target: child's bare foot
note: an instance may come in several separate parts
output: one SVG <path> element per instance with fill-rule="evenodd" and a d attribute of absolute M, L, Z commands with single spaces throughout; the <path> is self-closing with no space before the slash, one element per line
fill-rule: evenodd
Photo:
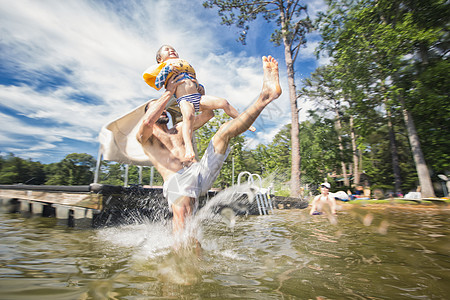
<path fill-rule="evenodd" d="M 264 77 L 263 82 L 263 86 L 261 94 L 263 102 L 267 102 L 267 104 L 274 100 L 280 96 L 282 92 L 281 87 L 279 83 L 279 74 L 278 63 L 273 57 L 269 55 L 268 57 L 263 56 L 262 60 L 263 62 Z"/>
<path fill-rule="evenodd" d="M 257 129 L 253 126 L 250 126 L 248 130 L 252 132 L 255 132 L 256 130 Z"/>

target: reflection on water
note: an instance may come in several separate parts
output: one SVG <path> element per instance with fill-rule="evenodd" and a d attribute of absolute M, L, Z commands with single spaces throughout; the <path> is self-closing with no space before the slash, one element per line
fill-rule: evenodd
<path fill-rule="evenodd" d="M 444 209 L 410 210 L 402 209 L 380 210 L 359 209 L 340 211 L 335 221 L 323 216 L 308 216 L 308 210 L 279 210 L 270 216 L 227 217 L 202 211 L 193 223 L 203 250 L 199 256 L 195 250 L 195 244 L 187 242 L 177 251 L 169 223 L 143 223 L 103 229 L 80 230 L 57 226 L 55 219 L 43 218 L 26 219 L 13 214 L 0 214 L 0 299 L 119 299 L 182 298 L 189 299 L 212 298 L 267 299 L 446 299 L 450 293 L 450 266 L 449 211 Z"/>

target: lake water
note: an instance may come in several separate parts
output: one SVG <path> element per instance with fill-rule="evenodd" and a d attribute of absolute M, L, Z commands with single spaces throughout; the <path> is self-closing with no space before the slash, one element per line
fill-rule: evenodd
<path fill-rule="evenodd" d="M 75 229 L 57 225 L 56 220 L 51 218 L 24 218 L 19 214 L 0 214 L 0 299 L 213 299 L 450 299 L 450 215 L 449 210 L 434 207 L 430 209 L 371 209 L 359 208 L 340 210 L 336 219 L 308 215 L 309 209 L 276 210 L 269 216 L 242 216 L 224 218 L 220 215 L 203 211 L 192 221 L 203 250 L 200 254 L 188 243 L 176 251 L 169 224 L 144 222 L 115 227 L 96 229 Z"/>

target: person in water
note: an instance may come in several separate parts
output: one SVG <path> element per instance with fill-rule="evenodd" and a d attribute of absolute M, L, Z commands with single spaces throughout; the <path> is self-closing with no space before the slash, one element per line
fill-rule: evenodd
<path fill-rule="evenodd" d="M 331 185 L 327 182 L 321 184 L 320 189 L 321 187 L 321 194 L 315 197 L 311 204 L 312 204 L 310 212 L 310 215 L 318 215 L 323 213 L 323 208 L 324 210 L 325 205 L 328 205 L 331 213 L 336 215 L 336 203 L 335 198 L 330 195 L 329 192 Z"/>
<path fill-rule="evenodd" d="M 198 197 L 209 190 L 217 177 L 230 150 L 229 144 L 230 140 L 248 130 L 256 119 L 267 105 L 279 97 L 282 91 L 279 82 L 278 62 L 270 56 L 262 58 L 264 75 L 261 93 L 255 102 L 242 113 L 235 118 L 221 125 L 221 126 L 212 138 L 200 162 L 185 162 L 186 151 L 185 142 L 181 129 L 184 124 L 179 123 L 168 129 L 167 124 L 169 120 L 165 107 L 179 86 L 184 84 L 185 79 L 179 81 L 180 75 L 169 80 L 164 93 L 158 100 L 151 101 L 147 105 L 144 119 L 137 133 L 137 139 L 142 145 L 143 149 L 150 161 L 162 176 L 164 181 L 163 192 L 173 213 L 172 225 L 174 233 L 182 231 L 185 225 L 185 220 L 188 216 L 192 215 L 198 206 Z M 206 110 L 195 116 L 193 123 L 194 130 L 204 125 L 215 114 L 210 110 Z"/>
<path fill-rule="evenodd" d="M 168 45 L 163 45 L 158 51 L 156 55 L 156 60 L 158 64 L 147 69 L 143 75 L 144 80 L 152 87 L 159 90 L 164 86 L 167 86 L 167 82 L 175 75 L 181 74 L 177 80 L 183 80 L 181 84 L 176 87 L 175 95 L 183 117 L 183 123 L 182 130 L 184 142 L 186 148 L 184 160 L 189 161 L 193 161 L 195 154 L 193 147 L 192 140 L 193 130 L 195 130 L 194 122 L 195 112 L 219 109 L 223 109 L 230 117 L 235 118 L 239 115 L 238 111 L 225 99 L 209 95 L 205 95 L 204 87 L 197 82 L 195 71 L 191 65 L 185 59 L 180 59 L 178 54 L 174 48 Z M 256 130 L 252 127 L 250 127 L 251 132 Z"/>

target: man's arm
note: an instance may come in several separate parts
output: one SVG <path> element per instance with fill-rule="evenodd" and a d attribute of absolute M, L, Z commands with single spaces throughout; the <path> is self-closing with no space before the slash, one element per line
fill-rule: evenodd
<path fill-rule="evenodd" d="M 167 104 L 173 95 L 175 91 L 177 86 L 184 82 L 183 81 L 175 82 L 177 78 L 172 78 L 169 82 L 166 90 L 162 96 L 157 100 L 153 101 L 149 106 L 144 119 L 137 133 L 137 139 L 141 144 L 145 142 L 152 136 L 153 132 L 153 127 L 156 122 L 159 118 L 165 109 Z"/>
<path fill-rule="evenodd" d="M 321 195 L 317 196 L 316 196 L 312 202 L 311 204 L 312 204 L 310 212 L 310 215 L 312 215 L 316 209 L 316 204 L 320 196 Z"/>

